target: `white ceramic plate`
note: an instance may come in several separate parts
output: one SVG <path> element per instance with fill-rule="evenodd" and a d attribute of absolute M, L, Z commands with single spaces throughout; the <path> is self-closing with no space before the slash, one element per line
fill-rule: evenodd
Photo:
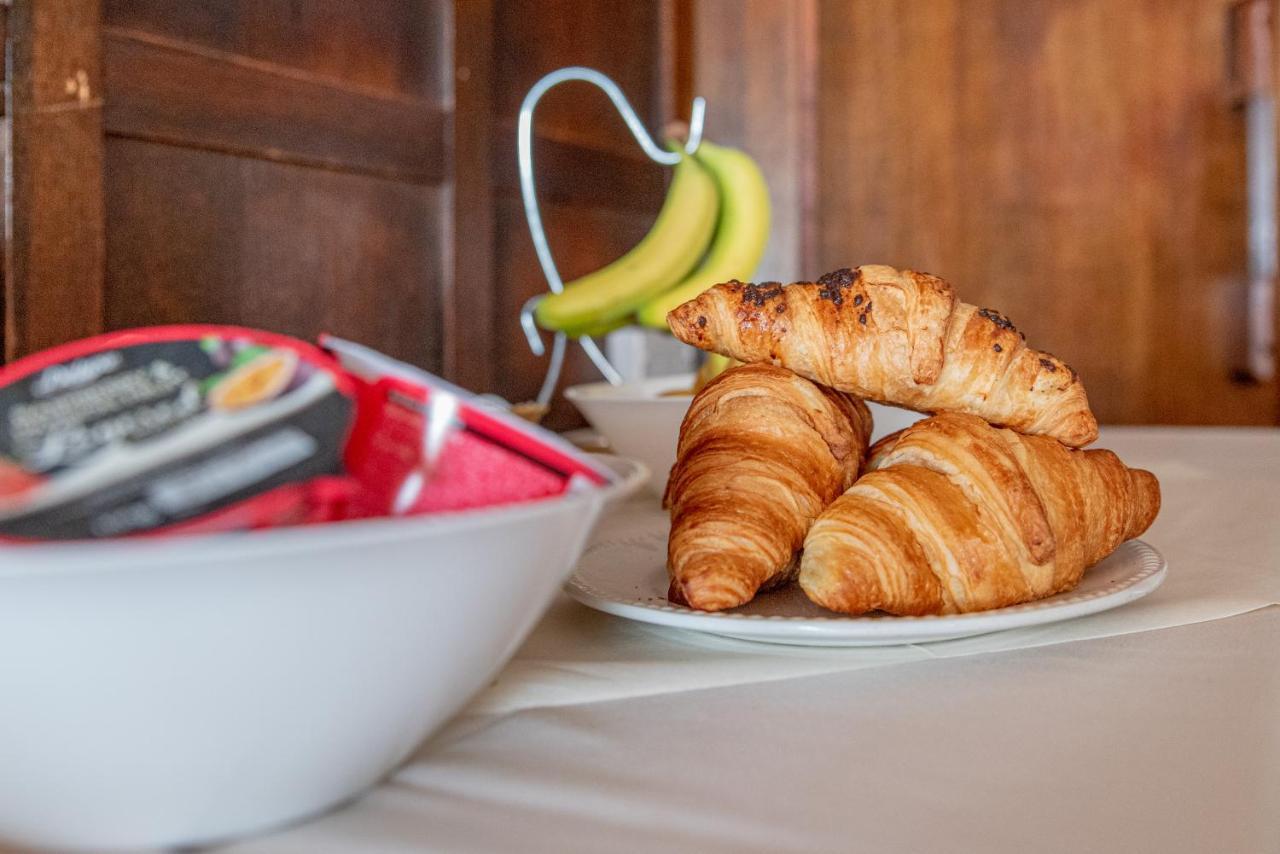
<path fill-rule="evenodd" d="M 795 584 L 761 594 L 741 608 L 719 613 L 702 612 L 671 604 L 667 599 L 668 578 L 665 567 L 667 528 L 664 516 L 652 515 L 641 525 L 608 526 L 585 553 L 565 588 L 570 596 L 593 608 L 637 621 L 755 641 L 806 646 L 873 646 L 933 642 L 1070 619 L 1122 606 L 1154 591 L 1166 578 L 1166 561 L 1153 547 L 1139 540 L 1130 541 L 1088 572 L 1075 590 L 1035 602 L 991 611 L 951 616 L 899 617 L 884 615 L 850 617 L 838 615 L 811 603 Z"/>

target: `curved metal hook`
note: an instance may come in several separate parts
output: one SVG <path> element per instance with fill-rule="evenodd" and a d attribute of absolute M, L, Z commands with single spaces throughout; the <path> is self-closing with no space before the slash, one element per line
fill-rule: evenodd
<path fill-rule="evenodd" d="M 701 143 L 705 116 L 705 100 L 700 97 L 694 99 L 691 110 L 688 139 L 682 152 L 666 151 L 655 142 L 617 84 L 599 71 L 584 67 L 566 67 L 547 74 L 534 84 L 523 100 L 518 117 L 517 157 L 522 199 L 536 253 L 551 293 L 562 293 L 564 285 L 550 251 L 541 217 L 534 184 L 532 146 L 534 109 L 544 94 L 556 85 L 569 81 L 587 82 L 597 86 L 608 96 L 647 157 L 661 165 L 674 166 L 684 157 L 695 153 Z M 557 332 L 547 374 L 537 399 L 542 405 L 550 402 L 563 363 L 565 335 Z M 532 313 L 542 295 L 528 300 L 521 310 L 521 324 L 533 354 L 540 356 L 546 352 Z M 609 382 L 616 385 L 622 379 L 591 337 L 583 337 L 578 340 L 589 357 Z"/>

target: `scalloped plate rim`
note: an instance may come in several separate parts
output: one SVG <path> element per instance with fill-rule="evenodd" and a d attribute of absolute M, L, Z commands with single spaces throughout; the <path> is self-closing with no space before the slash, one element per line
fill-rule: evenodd
<path fill-rule="evenodd" d="M 932 615 L 919 617 L 830 615 L 820 617 L 701 612 L 665 603 L 656 606 L 632 597 L 615 596 L 583 579 L 581 562 L 565 585 L 565 593 L 584 605 L 609 614 L 657 626 L 697 631 L 742 640 L 804 646 L 876 646 L 939 642 L 1012 629 L 1059 622 L 1110 610 L 1140 599 L 1157 589 L 1167 577 L 1167 562 L 1161 553 L 1143 540 L 1135 539 L 1123 543 L 1101 565 L 1118 561 L 1133 570 L 1101 590 L 1072 590 L 1045 599 L 994 610 L 954 615 Z M 601 543 L 594 550 L 610 548 L 610 543 Z"/>

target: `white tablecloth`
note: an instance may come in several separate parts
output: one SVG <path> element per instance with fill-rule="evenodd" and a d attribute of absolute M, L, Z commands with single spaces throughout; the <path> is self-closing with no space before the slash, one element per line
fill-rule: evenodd
<path fill-rule="evenodd" d="M 1170 560 L 1170 580 L 1147 600 L 1067 626 L 893 650 L 793 650 L 639 626 L 560 599 L 496 683 L 384 785 L 347 807 L 318 820 L 233 847 L 236 852 L 315 852 L 684 850 L 689 851 L 1280 852 L 1280 607 L 1280 511 L 1280 431 L 1112 427 L 1099 443 L 1161 476 L 1166 508 L 1146 538 Z"/>

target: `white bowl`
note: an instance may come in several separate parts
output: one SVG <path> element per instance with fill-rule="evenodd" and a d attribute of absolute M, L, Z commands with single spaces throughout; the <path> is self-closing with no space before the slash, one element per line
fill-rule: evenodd
<path fill-rule="evenodd" d="M 679 428 L 692 400 L 692 394 L 665 395 L 664 393 L 692 390 L 694 374 L 681 374 L 614 385 L 604 382 L 578 385 L 565 389 L 565 397 L 575 405 L 594 429 L 604 436 L 615 453 L 641 461 L 650 471 L 649 488 L 661 496 L 675 458 Z"/>
<path fill-rule="evenodd" d="M 642 461 L 650 471 L 649 489 L 660 496 L 664 489 L 667 477 L 674 462 L 680 425 L 692 399 L 692 395 L 664 396 L 663 392 L 692 389 L 694 378 L 692 373 L 654 378 L 613 386 L 605 381 L 566 388 L 565 395 L 581 412 L 594 429 L 604 436 L 616 453 Z M 868 402 L 874 420 L 873 441 L 905 427 L 926 416 L 910 410 Z"/>
<path fill-rule="evenodd" d="M 634 490 L 646 475 L 641 465 L 617 461 L 623 480 L 611 487 L 503 508 L 405 520 L 374 520 L 210 537 L 6 548 L 0 564 L 0 843 L 99 850 L 203 844 L 260 830 L 312 814 L 348 799 L 378 781 L 494 676 L 529 631 L 571 569 L 603 505 Z"/>

